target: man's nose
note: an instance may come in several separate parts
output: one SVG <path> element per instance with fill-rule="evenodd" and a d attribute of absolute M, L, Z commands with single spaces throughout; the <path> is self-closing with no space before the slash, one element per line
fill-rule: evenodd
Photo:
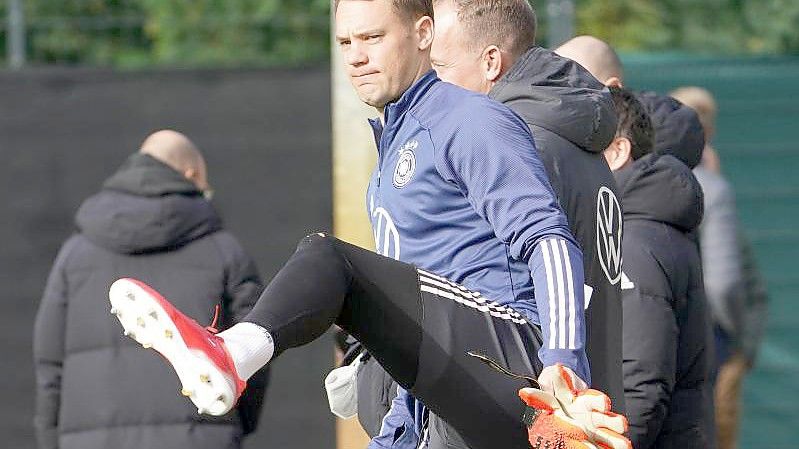
<path fill-rule="evenodd" d="M 365 46 L 361 43 L 356 41 L 352 41 L 350 45 L 349 51 L 347 53 L 347 63 L 353 66 L 359 66 L 364 64 L 368 62 L 368 55 Z"/>

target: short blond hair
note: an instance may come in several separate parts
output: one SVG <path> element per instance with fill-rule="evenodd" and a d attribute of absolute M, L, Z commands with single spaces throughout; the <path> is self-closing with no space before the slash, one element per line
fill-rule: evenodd
<path fill-rule="evenodd" d="M 497 45 L 501 50 L 509 52 L 514 58 L 520 56 L 535 45 L 537 19 L 534 9 L 528 0 L 433 0 L 434 4 L 450 2 L 454 5 L 458 20 L 470 38 L 469 44 L 480 47 L 491 45 Z"/>
<path fill-rule="evenodd" d="M 433 18 L 433 5 L 432 0 L 385 0 L 391 2 L 392 6 L 397 13 L 404 17 L 414 20 L 414 21 L 422 17 L 427 16 Z M 336 11 L 339 4 L 342 0 L 334 0 L 334 11 Z M 360 0 L 363 1 L 370 1 L 368 0 Z"/>

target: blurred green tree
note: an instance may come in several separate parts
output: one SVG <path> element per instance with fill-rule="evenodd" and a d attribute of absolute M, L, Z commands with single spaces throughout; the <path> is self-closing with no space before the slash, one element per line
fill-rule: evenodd
<path fill-rule="evenodd" d="M 288 0 L 26 0 L 26 9 L 30 59 L 35 63 L 79 63 L 131 67 L 146 65 L 195 66 L 288 65 L 327 59 L 329 50 L 329 0 L 292 1 Z"/>
<path fill-rule="evenodd" d="M 82 63 L 94 65 L 130 65 L 133 60 L 146 61 L 151 44 L 149 38 L 144 34 L 143 26 L 146 15 L 139 2 L 126 0 L 25 0 L 25 11 L 27 28 L 29 60 L 33 63 Z"/>
<path fill-rule="evenodd" d="M 666 51 L 723 54 L 799 53 L 799 2 L 795 0 L 576 0 L 576 29 L 579 34 L 591 34 L 604 39 L 622 51 Z"/>
<path fill-rule="evenodd" d="M 329 58 L 329 16 L 330 0 L 25 0 L 29 61 L 34 64 L 81 64 L 123 67 L 136 67 L 153 65 L 186 66 L 292 65 L 325 61 Z M 622 51 L 664 51 L 723 54 L 799 53 L 799 0 L 576 0 L 576 33 L 595 35 L 608 41 Z M 534 1 L 541 23 L 539 36 L 545 36 L 547 0 Z M 5 51 L 5 31 L 0 35 L 1 53 Z M 0 0 L 0 17 L 4 17 L 5 1 Z"/>
<path fill-rule="evenodd" d="M 290 65 L 306 61 L 316 61 L 326 59 L 329 51 L 329 0 L 292 1 L 282 0 L 142 0 L 142 4 L 147 13 L 146 33 L 153 43 L 153 55 L 156 62 L 169 64 L 182 63 L 209 65 L 242 64 L 267 64 Z"/>
<path fill-rule="evenodd" d="M 752 34 L 748 39 L 749 49 L 758 52 L 791 53 L 795 54 L 799 53 L 799 1 L 793 0 L 766 0 L 756 1 L 748 0 L 744 9 L 747 23 L 751 24 Z"/>

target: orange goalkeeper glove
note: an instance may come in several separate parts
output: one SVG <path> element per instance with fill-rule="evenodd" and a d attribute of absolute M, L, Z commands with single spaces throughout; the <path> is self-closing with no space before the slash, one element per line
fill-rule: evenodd
<path fill-rule="evenodd" d="M 525 414 L 525 424 L 527 424 L 529 441 L 533 449 L 555 448 L 572 449 L 632 449 L 631 442 L 621 434 L 626 431 L 627 421 L 623 416 L 610 412 L 610 399 L 598 390 L 585 390 L 577 394 L 573 402 L 567 405 L 552 394 L 535 388 L 524 388 L 519 391 L 520 398 L 530 407 Z"/>

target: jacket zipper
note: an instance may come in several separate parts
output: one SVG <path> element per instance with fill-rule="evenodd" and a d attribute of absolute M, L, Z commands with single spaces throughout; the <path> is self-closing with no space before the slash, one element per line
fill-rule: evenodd
<path fill-rule="evenodd" d="M 384 111 L 384 118 L 382 124 L 382 129 L 379 141 L 377 146 L 378 156 L 377 179 L 377 187 L 379 188 L 381 184 L 381 177 L 382 173 L 385 149 L 385 138 L 389 124 L 389 118 L 390 106 L 387 106 Z"/>

